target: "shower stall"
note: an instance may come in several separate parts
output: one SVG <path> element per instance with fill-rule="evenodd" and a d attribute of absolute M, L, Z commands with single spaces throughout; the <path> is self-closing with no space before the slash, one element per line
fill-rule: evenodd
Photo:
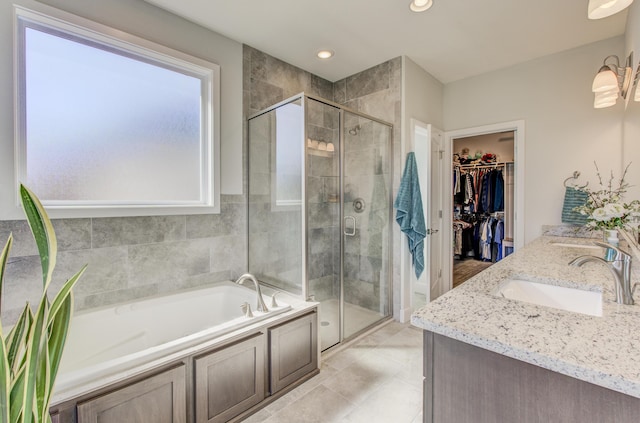
<path fill-rule="evenodd" d="M 388 123 L 314 96 L 299 94 L 250 117 L 248 121 L 248 269 L 263 283 L 319 302 L 321 346 L 323 350 L 354 336 L 391 315 L 391 286 L 392 156 L 392 125 Z"/>

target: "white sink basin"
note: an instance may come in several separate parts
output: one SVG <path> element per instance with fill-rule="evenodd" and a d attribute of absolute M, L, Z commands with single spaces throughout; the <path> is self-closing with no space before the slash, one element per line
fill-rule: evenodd
<path fill-rule="evenodd" d="M 555 246 L 566 247 L 574 248 L 593 249 L 598 249 L 603 248 L 593 244 L 575 244 L 571 243 L 555 242 L 551 242 L 550 244 Z"/>
<path fill-rule="evenodd" d="M 595 316 L 602 316 L 602 293 L 600 292 L 558 286 L 518 279 L 507 279 L 496 288 L 494 295 L 510 299 L 563 310 Z"/>

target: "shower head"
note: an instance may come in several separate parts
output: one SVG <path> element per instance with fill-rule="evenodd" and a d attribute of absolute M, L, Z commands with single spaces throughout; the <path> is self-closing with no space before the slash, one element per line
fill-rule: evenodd
<path fill-rule="evenodd" d="M 353 135 L 357 135 L 361 128 L 361 127 L 358 123 L 356 126 L 348 130 L 349 134 Z"/>

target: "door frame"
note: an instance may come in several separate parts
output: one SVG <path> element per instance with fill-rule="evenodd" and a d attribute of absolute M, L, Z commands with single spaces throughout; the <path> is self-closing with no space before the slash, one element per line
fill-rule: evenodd
<path fill-rule="evenodd" d="M 500 132 L 514 131 L 514 251 L 524 246 L 524 229 L 525 209 L 524 205 L 525 169 L 525 120 L 520 120 L 512 121 L 454 130 L 445 132 L 445 139 L 444 143 L 446 162 L 444 166 L 447 171 L 447 175 L 452 175 L 453 169 L 453 139 Z M 444 231 L 443 236 L 450 247 L 447 249 L 449 265 L 444 267 L 445 286 L 452 290 L 453 278 L 453 232 L 452 228 L 453 216 L 453 185 L 451 177 L 446 177 L 443 186 L 446 193 L 443 207 L 444 219 L 443 223 Z"/>

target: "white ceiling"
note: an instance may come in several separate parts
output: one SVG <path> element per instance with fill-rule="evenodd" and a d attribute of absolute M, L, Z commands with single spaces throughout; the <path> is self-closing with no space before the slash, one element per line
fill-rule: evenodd
<path fill-rule="evenodd" d="M 408 0 L 145 0 L 239 42 L 246 44 L 331 81 L 336 81 L 398 56 L 406 55 L 443 83 L 447 83 L 524 62 L 529 60 L 623 34 L 626 22 L 626 11 L 605 19 L 591 21 L 587 19 L 587 0 L 435 0 L 432 9 L 422 13 L 410 12 Z M 321 49 L 332 49 L 337 54 L 326 62 L 316 58 L 315 53 Z M 600 64 L 594 62 L 594 73 Z"/>

